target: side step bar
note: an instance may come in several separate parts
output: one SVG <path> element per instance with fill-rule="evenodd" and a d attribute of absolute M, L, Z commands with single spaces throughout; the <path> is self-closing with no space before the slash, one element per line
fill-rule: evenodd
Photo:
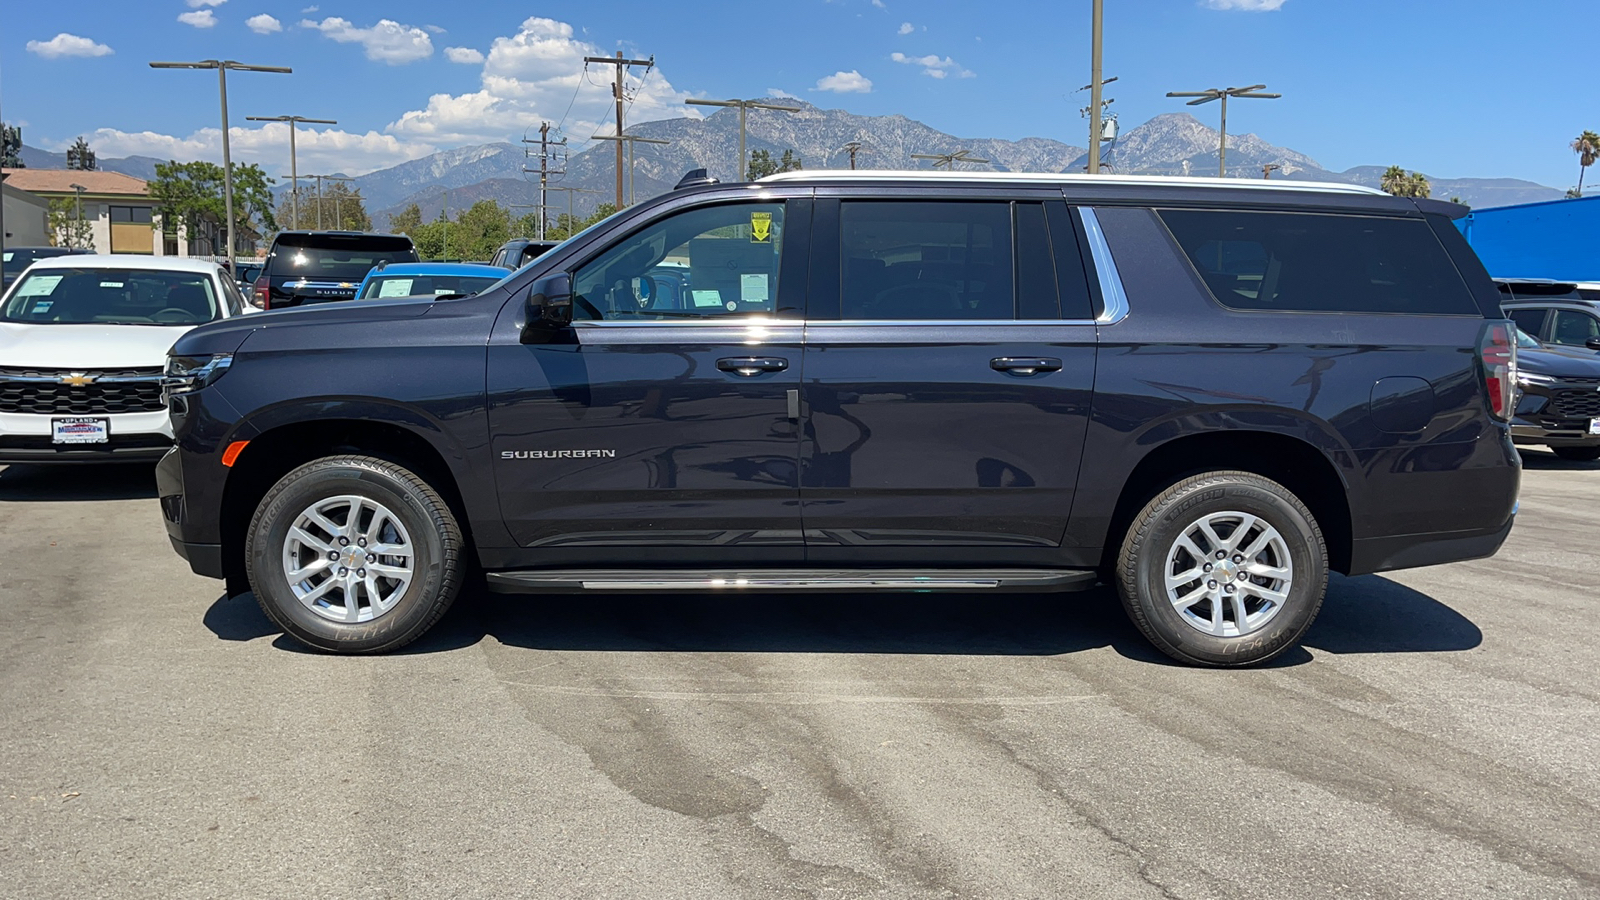
<path fill-rule="evenodd" d="M 1088 570 L 1028 569 L 941 570 L 922 569 L 672 570 L 526 570 L 487 572 L 488 589 L 500 593 L 548 593 L 594 591 L 625 592 L 796 591 L 964 591 L 987 590 L 1022 591 L 1034 590 L 1067 591 L 1091 589 L 1097 582 L 1097 573 Z"/>

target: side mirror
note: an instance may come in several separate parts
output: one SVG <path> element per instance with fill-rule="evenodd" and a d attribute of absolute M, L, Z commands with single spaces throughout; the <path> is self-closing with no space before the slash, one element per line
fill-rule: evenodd
<path fill-rule="evenodd" d="M 1585 342 L 1585 346 L 1589 349 L 1597 351 L 1600 351 L 1600 337 L 1591 337 Z"/>
<path fill-rule="evenodd" d="M 571 278 L 565 273 L 559 273 L 538 280 L 530 289 L 522 337 L 523 343 L 539 343 L 547 341 L 551 333 L 566 328 L 572 320 Z"/>

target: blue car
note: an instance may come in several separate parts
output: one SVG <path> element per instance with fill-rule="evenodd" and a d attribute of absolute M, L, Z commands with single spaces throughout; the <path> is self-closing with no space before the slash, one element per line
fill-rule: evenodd
<path fill-rule="evenodd" d="M 461 297 L 473 295 L 505 277 L 506 269 L 482 264 L 430 262 L 392 264 L 372 269 L 358 287 L 356 299 L 386 298 L 416 296 L 442 296 Z"/>

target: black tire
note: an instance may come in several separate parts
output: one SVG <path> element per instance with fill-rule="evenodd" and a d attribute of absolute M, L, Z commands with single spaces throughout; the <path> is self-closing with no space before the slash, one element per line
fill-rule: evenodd
<path fill-rule="evenodd" d="M 253 591 L 264 613 L 299 642 L 319 650 L 350 654 L 378 653 L 395 650 L 420 637 L 441 618 L 459 593 L 465 567 L 465 546 L 457 519 L 439 493 L 415 473 L 388 461 L 364 456 L 340 456 L 316 460 L 287 473 L 260 501 L 249 528 L 245 547 L 247 574 Z M 366 622 L 335 622 L 313 611 L 294 594 L 284 569 L 285 542 L 299 515 L 319 501 L 346 495 L 372 500 L 388 509 L 411 537 L 413 576 L 391 608 Z"/>
<path fill-rule="evenodd" d="M 1551 448 L 1555 455 L 1564 460 L 1579 462 L 1589 462 L 1600 460 L 1600 446 L 1562 446 Z"/>
<path fill-rule="evenodd" d="M 1122 602 L 1135 625 L 1158 649 L 1177 660 L 1194 665 L 1225 667 L 1247 666 L 1265 662 L 1296 645 L 1314 620 L 1327 590 L 1328 555 L 1323 535 L 1308 508 L 1286 488 L 1264 477 L 1241 471 L 1214 471 L 1184 479 L 1158 494 L 1137 514 L 1124 539 L 1117 562 L 1116 579 Z M 1279 532 L 1293 570 L 1286 597 L 1255 631 L 1233 636 L 1209 635 L 1187 621 L 1168 597 L 1166 579 L 1169 553 L 1179 539 L 1209 515 L 1234 512 L 1252 515 Z M 1234 616 L 1230 599 L 1222 603 L 1224 616 Z M 1210 610 L 1212 601 L 1204 600 L 1190 610 Z"/>

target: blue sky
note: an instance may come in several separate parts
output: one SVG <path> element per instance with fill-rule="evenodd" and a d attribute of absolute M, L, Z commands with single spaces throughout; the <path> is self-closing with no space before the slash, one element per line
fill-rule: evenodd
<path fill-rule="evenodd" d="M 594 134 L 609 111 L 604 70 L 582 77 L 582 56 L 623 50 L 631 56 L 656 56 L 658 68 L 635 79 L 630 121 L 701 114 L 681 101 L 688 97 L 750 97 L 781 93 L 863 114 L 904 114 L 961 137 L 1044 136 L 1083 146 L 1086 128 L 1078 113 L 1089 71 L 1089 0 L 936 3 L 905 0 L 802 0 L 701 4 L 632 0 L 516 4 L 406 0 L 163 0 L 8 3 L 0 36 L 0 116 L 23 124 L 28 144 L 58 150 L 83 133 L 101 154 L 220 159 L 214 73 L 151 70 L 148 61 L 219 57 L 295 68 L 292 75 L 236 73 L 229 82 L 235 154 L 277 173 L 288 168 L 282 127 L 245 122 L 244 116 L 292 114 L 339 120 L 339 125 L 299 135 L 301 172 L 364 172 L 451 147 L 519 137 L 543 118 L 563 123 L 574 139 Z M 1564 188 L 1576 182 L 1577 164 L 1566 143 L 1584 127 L 1600 131 L 1600 91 L 1558 53 L 1588 43 L 1600 17 L 1592 0 L 1384 0 L 1106 0 L 1106 76 L 1121 76 L 1109 91 L 1126 127 L 1185 107 L 1164 92 L 1264 82 L 1285 99 L 1231 103 L 1230 132 L 1252 132 L 1311 156 L 1328 168 L 1397 164 L 1441 177 L 1512 176 Z M 1194 111 L 1214 127 L 1215 103 Z"/>

